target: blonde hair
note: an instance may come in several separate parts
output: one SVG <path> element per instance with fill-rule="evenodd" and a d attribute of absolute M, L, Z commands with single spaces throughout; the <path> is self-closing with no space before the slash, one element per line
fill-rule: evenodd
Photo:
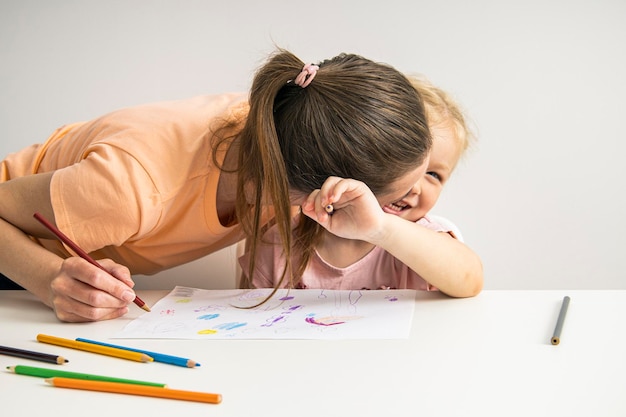
<path fill-rule="evenodd" d="M 305 266 L 321 227 L 311 219 L 301 221 L 293 242 L 289 190 L 307 194 L 320 187 L 329 176 L 352 178 L 365 182 L 376 193 L 385 192 L 389 184 L 411 170 L 425 159 L 431 147 L 431 137 L 422 100 L 407 78 L 389 65 L 375 62 L 354 54 L 343 54 L 321 62 L 313 83 L 304 88 L 293 82 L 305 64 L 290 52 L 280 49 L 256 73 L 249 96 L 250 111 L 244 127 L 239 136 L 239 153 L 236 212 L 239 221 L 248 238 L 247 242 L 251 254 L 246 281 L 241 283 L 242 288 L 251 286 L 256 258 L 256 249 L 261 237 L 261 204 L 266 201 L 272 205 L 286 261 L 282 277 L 276 287 L 280 287 L 285 278 L 293 285 L 291 253 L 294 242 L 306 255 Z M 380 172 L 383 166 L 393 166 L 389 171 Z M 245 189 L 251 195 L 251 205 L 246 198 Z"/>
<path fill-rule="evenodd" d="M 434 85 L 426 78 L 420 75 L 408 75 L 409 80 L 418 93 L 422 98 L 424 103 L 429 127 L 445 124 L 450 124 L 454 132 L 455 138 L 459 145 L 460 151 L 461 156 L 476 143 L 477 139 L 476 135 L 470 127 L 468 119 L 461 107 L 450 94 Z"/>

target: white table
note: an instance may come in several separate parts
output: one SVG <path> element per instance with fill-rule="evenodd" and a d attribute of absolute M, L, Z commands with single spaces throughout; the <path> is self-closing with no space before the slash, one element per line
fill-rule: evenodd
<path fill-rule="evenodd" d="M 71 361 L 59 369 L 167 383 L 172 388 L 222 393 L 224 401 L 218 405 L 54 388 L 44 383 L 42 379 L 8 373 L 4 368 L 18 364 L 46 367 L 53 365 L 0 355 L 0 403 L 3 416 L 34 416 L 44 414 L 70 416 L 237 416 L 452 416 L 626 416 L 626 291 L 485 291 L 473 299 L 450 299 L 437 293 L 418 293 L 411 336 L 408 340 L 349 340 L 345 341 L 267 340 L 109 340 L 111 336 L 142 311 L 132 306 L 128 317 L 112 321 L 84 324 L 59 323 L 50 310 L 24 291 L 0 291 L 0 344 L 66 356 Z M 157 363 L 142 364 L 38 343 L 34 339 L 39 332 L 69 338 L 83 337 L 188 357 L 202 363 L 201 368 L 189 369 Z M 564 295 L 572 297 L 559 346 L 549 344 Z M 140 291 L 139 296 L 151 305 L 164 295 L 165 291 Z"/>

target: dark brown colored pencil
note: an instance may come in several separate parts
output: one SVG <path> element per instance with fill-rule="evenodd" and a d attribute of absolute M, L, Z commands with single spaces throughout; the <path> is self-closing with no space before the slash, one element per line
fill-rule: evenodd
<path fill-rule="evenodd" d="M 0 354 L 34 360 L 48 363 L 59 364 L 63 364 L 68 362 L 68 360 L 60 356 L 49 354 L 14 348 L 4 346 L 0 346 Z"/>

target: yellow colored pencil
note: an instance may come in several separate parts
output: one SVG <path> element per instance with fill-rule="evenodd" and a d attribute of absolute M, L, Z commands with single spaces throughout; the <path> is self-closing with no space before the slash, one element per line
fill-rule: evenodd
<path fill-rule="evenodd" d="M 221 402 L 222 398 L 221 394 L 208 393 L 147 386 L 143 385 L 129 384 L 110 382 L 85 380 L 55 377 L 44 380 L 48 383 L 56 387 L 105 392 L 134 395 L 164 398 L 217 404 Z"/>
<path fill-rule="evenodd" d="M 40 342 L 69 348 L 73 349 L 86 351 L 103 355 L 111 356 L 134 361 L 143 362 L 149 362 L 153 361 L 153 358 L 143 353 L 130 351 L 126 350 L 98 345 L 52 336 L 42 334 L 38 334 L 36 339 Z"/>

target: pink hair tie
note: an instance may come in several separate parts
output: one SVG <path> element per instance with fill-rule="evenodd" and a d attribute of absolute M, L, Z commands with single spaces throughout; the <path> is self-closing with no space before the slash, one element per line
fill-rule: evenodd
<path fill-rule="evenodd" d="M 310 64 L 306 64 L 303 68 L 299 75 L 295 78 L 294 83 L 302 88 L 306 88 L 311 82 L 319 69 L 319 65 Z"/>

